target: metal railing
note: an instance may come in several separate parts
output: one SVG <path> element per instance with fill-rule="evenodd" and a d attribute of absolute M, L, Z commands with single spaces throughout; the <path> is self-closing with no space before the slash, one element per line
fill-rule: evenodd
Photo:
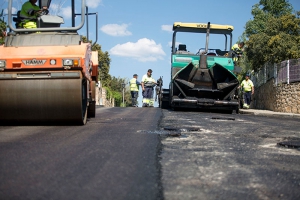
<path fill-rule="evenodd" d="M 289 84 L 293 82 L 300 82 L 300 58 L 298 59 L 292 59 L 284 61 L 280 63 L 274 64 L 266 63 L 258 72 L 254 73 L 251 77 L 251 79 L 256 87 L 258 87 L 264 84 L 269 80 L 273 78 L 275 79 L 275 85 L 281 84 L 286 83 L 284 84 Z"/>

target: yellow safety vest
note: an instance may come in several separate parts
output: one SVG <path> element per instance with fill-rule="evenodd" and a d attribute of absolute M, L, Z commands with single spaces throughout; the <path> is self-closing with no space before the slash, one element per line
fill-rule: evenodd
<path fill-rule="evenodd" d="M 145 83 L 143 84 L 151 83 L 153 83 L 151 82 L 155 83 L 155 79 L 151 78 L 153 77 L 148 77 L 147 74 L 142 77 L 142 81 L 141 82 Z"/>
<path fill-rule="evenodd" d="M 130 83 L 130 91 L 139 91 L 139 88 L 136 82 L 138 80 L 136 78 L 132 78 L 129 83 Z"/>
<path fill-rule="evenodd" d="M 242 54 L 242 50 L 239 46 L 238 44 L 234 44 L 232 47 L 232 49 L 235 53 L 240 54 Z"/>
<path fill-rule="evenodd" d="M 32 5 L 31 2 L 28 1 L 22 5 L 22 8 L 20 12 L 20 17 L 22 18 L 22 22 L 18 25 L 20 26 L 27 29 L 32 28 L 37 28 L 36 22 L 37 16 L 37 15 L 33 12 L 38 11 L 41 9 L 36 5 Z"/>
<path fill-rule="evenodd" d="M 252 81 L 249 79 L 247 80 L 249 81 L 244 80 L 242 81 L 241 86 L 242 86 L 244 91 L 247 92 L 252 91 L 252 87 L 254 86 Z"/>

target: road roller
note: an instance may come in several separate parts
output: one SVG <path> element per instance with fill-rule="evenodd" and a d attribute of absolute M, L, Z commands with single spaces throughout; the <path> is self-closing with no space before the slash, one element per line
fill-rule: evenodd
<path fill-rule="evenodd" d="M 182 109 L 190 109 L 215 110 L 228 113 L 235 111 L 239 112 L 239 99 L 238 90 L 239 82 L 236 75 L 241 71 L 241 67 L 238 66 L 234 60 L 234 52 L 231 51 L 233 26 L 229 25 L 223 25 L 207 23 L 189 23 L 175 22 L 173 25 L 173 31 L 171 53 L 171 79 L 169 83 L 169 88 L 160 87 L 160 91 L 158 91 L 159 107 L 163 108 Z M 190 41 L 190 47 L 181 41 Z M 215 48 L 208 46 L 214 40 Z M 195 49 L 195 51 L 190 51 L 189 47 Z M 202 41 L 203 46 L 199 45 Z"/>
<path fill-rule="evenodd" d="M 60 16 L 50 15 L 50 13 L 44 13 L 37 17 L 36 22 L 36 28 L 26 29 L 19 25 L 22 20 L 19 15 L 12 14 L 13 0 L 8 0 L 8 22 L 9 30 L 4 45 L 0 46 L 0 123 L 7 123 L 70 123 L 80 125 L 85 125 L 88 117 L 95 117 L 96 110 L 95 95 L 96 82 L 98 78 L 98 52 L 91 50 L 93 44 L 83 41 L 83 37 L 77 33 L 85 24 L 89 15 L 88 10 L 85 4 L 85 0 L 81 0 L 81 4 L 76 4 L 80 9 L 75 7 L 75 0 L 71 0 L 71 17 L 72 24 L 68 27 L 63 27 L 64 19 Z M 49 8 L 52 0 L 39 0 L 37 5 L 41 8 L 45 7 Z M 77 25 L 74 17 L 78 15 L 80 19 Z M 75 13 L 75 10 L 80 10 L 80 13 Z"/>

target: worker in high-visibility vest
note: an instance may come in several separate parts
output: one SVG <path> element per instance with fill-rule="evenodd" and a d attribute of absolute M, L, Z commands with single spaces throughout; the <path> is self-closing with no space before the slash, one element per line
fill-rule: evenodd
<path fill-rule="evenodd" d="M 143 97 L 143 107 L 153 107 L 154 103 L 153 92 L 154 94 L 154 88 L 157 84 L 157 82 L 152 77 L 152 70 L 150 69 L 148 69 L 147 74 L 145 74 L 142 78 L 142 79 L 141 83 L 143 92 L 142 91 Z"/>
<path fill-rule="evenodd" d="M 254 93 L 254 86 L 253 82 L 249 79 L 250 76 L 251 75 L 247 73 L 245 76 L 245 78 L 242 82 L 240 86 L 237 88 L 241 88 L 243 89 L 244 97 L 244 101 L 243 108 L 249 109 L 248 108 L 250 107 L 251 99 L 251 95 L 255 94 Z"/>
<path fill-rule="evenodd" d="M 240 42 L 235 44 L 234 44 L 231 49 L 234 53 L 233 61 L 236 62 L 239 60 L 243 53 L 244 42 Z"/>
<path fill-rule="evenodd" d="M 33 28 L 37 28 L 37 24 L 36 23 L 37 17 L 41 15 L 44 11 L 47 15 L 48 13 L 47 7 L 43 7 L 43 9 L 40 9 L 40 7 L 36 5 L 37 0 L 29 0 L 23 4 L 20 13 L 20 17 L 22 21 L 20 27 L 22 27 L 28 29 Z"/>
<path fill-rule="evenodd" d="M 132 100 L 132 106 L 134 107 L 138 107 L 138 103 L 137 102 L 139 90 L 139 85 L 141 85 L 141 83 L 137 80 L 138 76 L 137 74 L 134 74 L 132 79 L 129 81 L 131 94 Z"/>

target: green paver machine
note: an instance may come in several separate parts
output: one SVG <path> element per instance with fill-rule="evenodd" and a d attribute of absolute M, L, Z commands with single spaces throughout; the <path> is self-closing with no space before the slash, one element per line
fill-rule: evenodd
<path fill-rule="evenodd" d="M 238 112 L 239 108 L 239 101 L 237 93 L 237 87 L 239 86 L 239 82 L 235 74 L 236 73 L 240 72 L 240 67 L 236 66 L 233 60 L 233 52 L 229 50 L 232 45 L 232 36 L 233 26 L 227 25 L 196 23 L 187 23 L 175 22 L 173 25 L 172 52 L 171 57 L 171 80 L 168 89 L 161 88 L 158 93 L 159 107 L 164 108 L 171 108 L 175 109 L 180 108 L 189 108 L 212 109 L 223 111 L 230 113 L 235 110 Z M 192 53 L 187 50 L 185 44 L 179 44 L 177 49 L 176 45 L 180 42 L 176 41 L 176 37 L 179 32 L 186 34 L 188 38 L 190 36 L 186 33 L 206 34 L 205 48 L 200 48 L 197 53 Z M 210 37 L 213 34 L 225 35 L 225 49 L 209 49 L 208 45 Z M 227 51 L 228 36 L 230 46 Z"/>

